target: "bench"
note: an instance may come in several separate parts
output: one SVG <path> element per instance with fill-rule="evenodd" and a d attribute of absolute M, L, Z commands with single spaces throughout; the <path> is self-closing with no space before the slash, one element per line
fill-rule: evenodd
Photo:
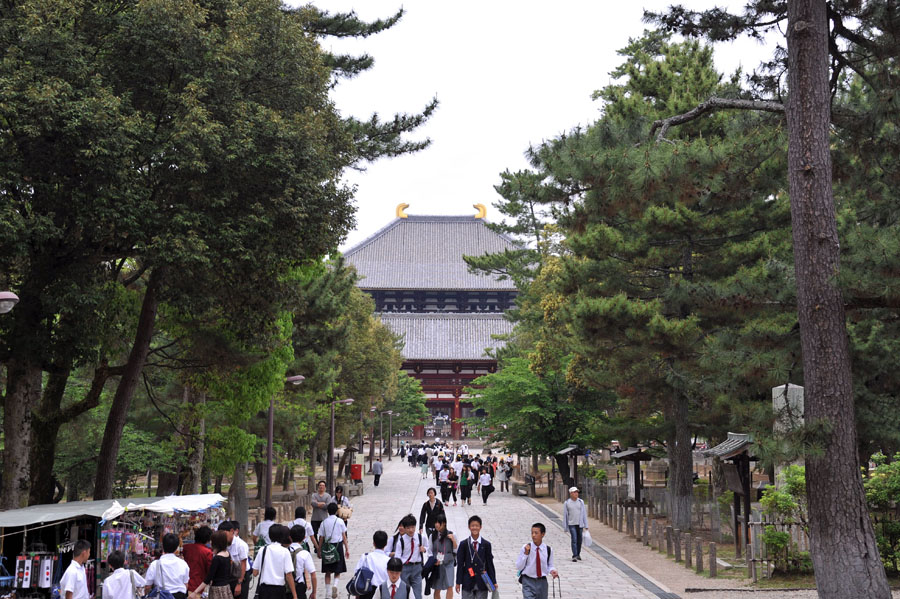
<path fill-rule="evenodd" d="M 347 496 L 350 497 L 364 494 L 364 483 L 348 483 L 343 485 Z"/>

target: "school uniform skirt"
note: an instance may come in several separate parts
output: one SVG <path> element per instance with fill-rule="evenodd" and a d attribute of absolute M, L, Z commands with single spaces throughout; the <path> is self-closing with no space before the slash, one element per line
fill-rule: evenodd
<path fill-rule="evenodd" d="M 334 544 L 337 546 L 339 560 L 331 564 L 325 564 L 323 559 L 322 568 L 322 573 L 340 574 L 346 572 L 347 569 L 343 547 L 343 541 Z"/>
<path fill-rule="evenodd" d="M 445 563 L 442 563 L 439 567 L 439 575 L 432 588 L 435 590 L 444 590 L 452 588 L 455 584 L 455 563 L 452 561 L 447 561 L 445 558 Z"/>

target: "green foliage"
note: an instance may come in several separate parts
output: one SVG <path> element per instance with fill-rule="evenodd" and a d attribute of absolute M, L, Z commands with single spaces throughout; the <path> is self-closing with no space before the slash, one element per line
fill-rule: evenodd
<path fill-rule="evenodd" d="M 876 465 L 874 469 L 864 481 L 867 501 L 871 505 L 881 509 L 894 508 L 900 500 L 900 452 L 890 460 L 883 454 L 876 454 L 872 458 Z"/>
<path fill-rule="evenodd" d="M 427 422 L 429 415 L 425 402 L 426 398 L 421 386 L 421 382 L 401 370 L 397 376 L 396 392 L 387 402 L 384 407 L 393 411 L 393 418 L 394 432 L 411 430 L 414 426 L 422 425 Z"/>

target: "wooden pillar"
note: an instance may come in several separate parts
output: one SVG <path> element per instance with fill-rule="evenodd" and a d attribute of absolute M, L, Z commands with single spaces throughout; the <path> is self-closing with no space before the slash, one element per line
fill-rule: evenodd
<path fill-rule="evenodd" d="M 451 415 L 451 435 L 454 440 L 460 440 L 462 437 L 462 430 L 461 413 L 460 400 L 461 390 L 457 389 L 454 393 L 455 397 Z"/>
<path fill-rule="evenodd" d="M 685 534 L 684 538 L 685 560 L 685 565 L 688 569 L 692 568 L 692 539 L 690 534 Z"/>
<path fill-rule="evenodd" d="M 714 541 L 709 544 L 709 570 L 711 578 L 717 578 L 717 566 L 716 545 Z"/>
<path fill-rule="evenodd" d="M 695 563 L 696 567 L 695 569 L 698 574 L 703 572 L 703 553 L 702 540 L 697 538 L 696 543 L 696 548 Z"/>
<path fill-rule="evenodd" d="M 673 529 L 672 533 L 673 535 L 673 544 L 675 556 L 675 561 L 679 563 L 682 562 L 681 529 Z"/>

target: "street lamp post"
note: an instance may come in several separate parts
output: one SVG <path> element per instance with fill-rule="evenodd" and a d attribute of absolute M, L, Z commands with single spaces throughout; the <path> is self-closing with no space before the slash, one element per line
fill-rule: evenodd
<path fill-rule="evenodd" d="M 379 459 L 383 458 L 383 416 L 386 412 L 392 419 L 392 410 L 385 411 L 379 412 Z M 389 461 L 390 459 L 391 448 L 389 446 Z M 390 434 L 390 428 L 389 431 Z"/>
<path fill-rule="evenodd" d="M 267 442 L 267 470 L 264 499 L 266 508 L 272 504 L 272 491 L 273 485 L 272 481 L 273 459 L 274 431 L 274 396 L 271 396 L 268 411 Z M 285 382 L 295 385 L 300 385 L 305 378 L 303 375 L 297 375 L 284 378 Z"/>
<path fill-rule="evenodd" d="M 389 418 L 389 439 L 388 450 L 389 448 L 388 457 L 389 461 L 392 461 L 393 447 L 392 426 L 392 422 L 393 410 L 387 411 Z"/>
<path fill-rule="evenodd" d="M 330 403 L 330 428 L 329 451 L 328 462 L 326 470 L 326 485 L 330 493 L 334 492 L 334 461 L 335 421 L 335 405 L 348 405 L 353 403 L 355 399 L 349 398 L 339 400 L 335 400 Z"/>
<path fill-rule="evenodd" d="M 19 300 L 18 296 L 14 293 L 9 291 L 2 291 L 0 294 L 0 314 L 4 314 L 10 312 Z"/>

